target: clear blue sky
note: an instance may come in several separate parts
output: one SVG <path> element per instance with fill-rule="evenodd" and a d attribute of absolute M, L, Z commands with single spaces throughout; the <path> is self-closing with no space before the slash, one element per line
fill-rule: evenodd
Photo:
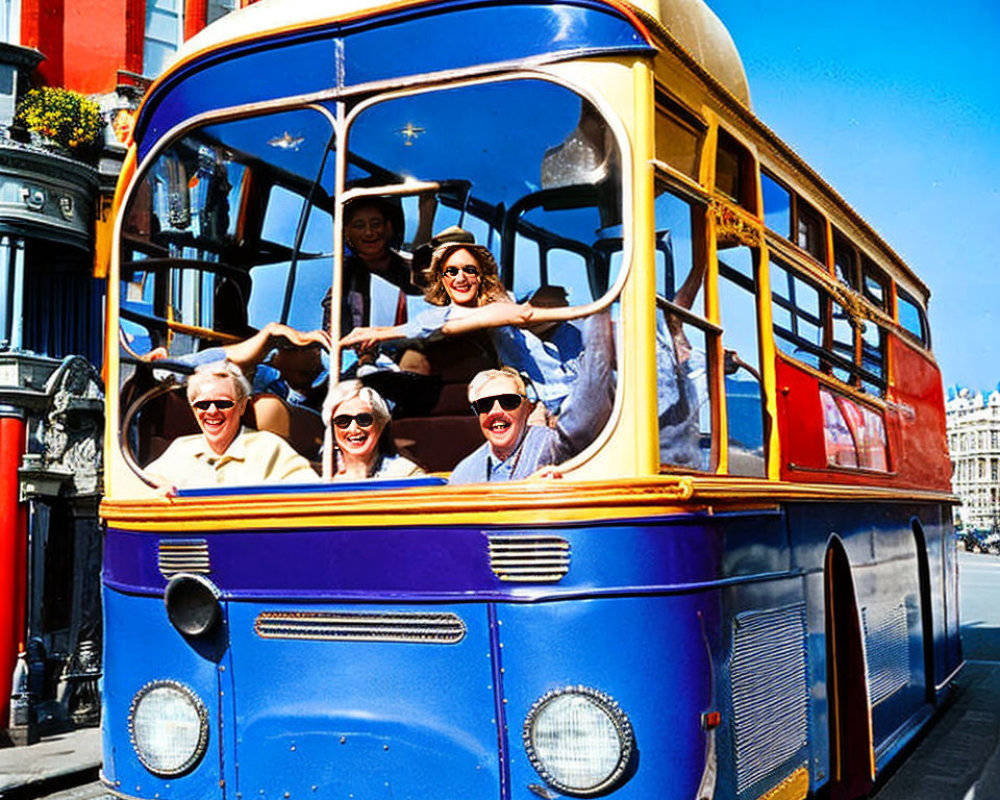
<path fill-rule="evenodd" d="M 746 69 L 754 111 L 857 210 L 931 288 L 930 317 L 935 352 L 946 383 L 991 390 L 1000 380 L 1000 86 L 1000 3 L 996 0 L 953 0 L 946 2 L 872 3 L 868 0 L 841 0 L 836 4 L 785 0 L 705 0 L 731 32 Z"/>

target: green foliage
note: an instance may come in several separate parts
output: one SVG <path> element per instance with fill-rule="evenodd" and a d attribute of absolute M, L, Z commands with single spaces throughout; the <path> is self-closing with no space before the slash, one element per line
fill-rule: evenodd
<path fill-rule="evenodd" d="M 98 104 L 78 93 L 67 89 L 52 87 L 43 87 L 28 91 L 18 103 L 13 121 L 30 131 L 34 131 L 71 151 L 85 151 L 92 148 L 98 143 L 104 124 Z"/>

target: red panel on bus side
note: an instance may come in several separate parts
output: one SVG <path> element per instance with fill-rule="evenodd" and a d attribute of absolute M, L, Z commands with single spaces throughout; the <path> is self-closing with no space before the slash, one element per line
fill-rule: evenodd
<path fill-rule="evenodd" d="M 779 358 L 776 361 L 778 427 L 781 444 L 781 479 L 794 481 L 829 480 L 827 475 L 810 475 L 795 467 L 811 470 L 826 470 L 826 465 L 822 408 L 819 396 L 819 382 L 815 377 Z"/>
<path fill-rule="evenodd" d="M 898 336 L 889 335 L 894 367 L 894 379 L 886 398 L 901 407 L 895 416 L 900 429 L 896 460 L 901 477 L 908 486 L 935 490 L 950 491 L 951 467 L 948 454 L 943 388 L 939 368 L 920 349 Z"/>
<path fill-rule="evenodd" d="M 942 384 L 937 366 L 916 348 L 893 337 L 896 370 L 897 386 L 891 387 L 886 398 L 891 405 L 884 417 L 888 454 L 889 473 L 884 475 L 868 470 L 859 471 L 828 467 L 825 443 L 823 410 L 820 399 L 820 380 L 814 375 L 779 357 L 776 361 L 778 423 L 781 440 L 781 479 L 796 482 L 865 485 L 950 491 L 950 463 L 947 456 Z"/>

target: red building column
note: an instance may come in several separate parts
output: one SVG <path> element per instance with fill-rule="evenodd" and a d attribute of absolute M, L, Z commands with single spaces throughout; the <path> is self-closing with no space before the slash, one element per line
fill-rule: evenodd
<path fill-rule="evenodd" d="M 0 404 L 0 730 L 9 727 L 9 710 L 11 691 L 11 680 L 19 652 L 24 644 L 26 573 L 26 509 L 19 499 L 19 469 L 25 446 L 26 424 L 24 410 Z"/>
<path fill-rule="evenodd" d="M 207 22 L 207 0 L 185 0 L 184 7 L 184 39 L 187 40 L 196 34 L 206 26 Z"/>

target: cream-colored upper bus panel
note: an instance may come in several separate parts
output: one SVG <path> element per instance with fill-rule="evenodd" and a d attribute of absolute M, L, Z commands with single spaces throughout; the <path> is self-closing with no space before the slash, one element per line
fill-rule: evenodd
<path fill-rule="evenodd" d="M 748 83 L 742 62 L 735 44 L 725 25 L 702 0 L 641 0 L 633 4 L 656 19 L 677 43 L 681 45 L 694 60 L 746 107 L 751 107 Z"/>

